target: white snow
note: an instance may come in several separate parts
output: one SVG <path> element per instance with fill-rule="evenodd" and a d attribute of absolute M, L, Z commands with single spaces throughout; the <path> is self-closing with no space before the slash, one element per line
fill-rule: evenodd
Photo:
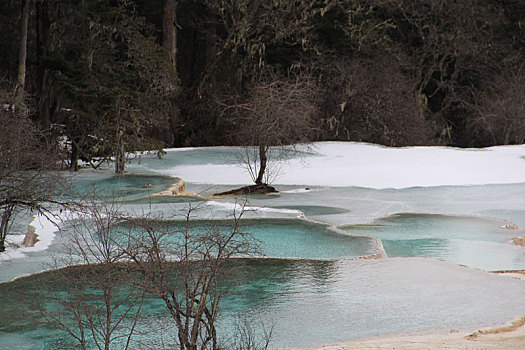
<path fill-rule="evenodd" d="M 319 189 L 318 189 L 301 188 L 297 189 L 283 191 L 279 191 L 282 193 L 286 193 L 290 194 L 297 193 L 306 193 L 319 191 Z"/>
<path fill-rule="evenodd" d="M 340 187 L 394 188 L 421 187 L 453 185 L 473 185 L 519 183 L 525 182 L 525 145 L 501 146 L 479 149 L 463 149 L 447 147 L 412 147 L 396 148 L 356 142 L 322 142 L 313 144 L 316 155 L 284 161 L 279 174 L 273 185 L 294 185 Z M 251 180 L 246 170 L 240 166 L 229 164 L 226 160 L 220 164 L 179 165 L 157 171 L 164 174 L 184 178 L 187 182 L 225 185 L 251 184 Z M 183 152 L 187 149 L 176 149 L 167 152 Z M 203 153 L 214 148 L 202 148 Z"/>
<path fill-rule="evenodd" d="M 34 251 L 43 250 L 47 249 L 51 244 L 55 236 L 55 232 L 58 230 L 57 226 L 46 217 L 42 215 L 37 215 L 31 220 L 30 224 L 35 228 L 35 232 L 38 236 L 37 235 L 38 240 L 34 246 L 35 247 L 28 247 L 23 249 Z"/>
<path fill-rule="evenodd" d="M 17 247 L 21 244 L 24 238 L 24 235 L 8 235 L 6 238 L 6 251 L 1 254 L 0 255 L 0 262 L 4 260 L 10 260 L 16 258 L 20 258 L 25 256 Z"/>
<path fill-rule="evenodd" d="M 239 214 L 243 211 L 246 212 L 264 213 L 285 214 L 291 215 L 298 218 L 304 218 L 305 216 L 303 212 L 299 210 L 295 209 L 276 208 L 262 207 L 248 206 L 244 206 L 238 203 L 224 202 L 211 201 L 207 201 L 205 206 L 211 207 L 215 209 L 224 210 L 230 215 L 234 211 Z"/>
<path fill-rule="evenodd" d="M 5 260 L 9 260 L 17 258 L 21 258 L 25 256 L 24 253 L 40 251 L 47 249 L 51 244 L 55 236 L 55 232 L 59 229 L 48 218 L 42 215 L 35 215 L 31 220 L 29 224 L 35 228 L 35 233 L 37 236 L 37 241 L 33 247 L 20 247 L 20 245 L 23 241 L 25 235 L 8 235 L 6 240 L 8 244 L 4 253 L 0 254 L 0 261 Z"/>

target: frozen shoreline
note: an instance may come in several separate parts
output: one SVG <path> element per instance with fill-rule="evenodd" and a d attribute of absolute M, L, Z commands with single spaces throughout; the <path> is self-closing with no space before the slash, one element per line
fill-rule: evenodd
<path fill-rule="evenodd" d="M 357 142 L 319 142 L 313 144 L 313 151 L 302 157 L 281 162 L 279 174 L 273 185 L 297 185 L 334 187 L 397 188 L 447 186 L 458 186 L 517 183 L 525 182 L 525 145 L 500 146 L 478 149 L 462 149 L 447 147 L 409 147 L 397 148 Z M 162 174 L 181 177 L 192 183 L 224 185 L 239 185 L 252 183 L 245 169 L 228 161 L 219 159 L 209 164 L 186 165 L 178 164 L 166 169 L 152 170 Z M 181 153 L 198 151 L 194 148 L 167 149 L 168 154 L 173 152 L 175 157 Z M 219 150 L 226 152 L 235 149 L 226 147 L 209 147 L 201 150 Z"/>
<path fill-rule="evenodd" d="M 25 236 L 24 234 L 16 235 L 7 235 L 9 245 L 6 251 L 0 255 L 0 262 L 7 260 L 22 258 L 26 256 L 26 253 L 35 252 L 45 250 L 50 246 L 54 239 L 58 230 L 57 226 L 45 216 L 39 214 L 32 217 L 28 225 L 34 228 L 34 233 L 36 236 L 36 240 L 34 245 L 29 247 L 20 246 Z"/>

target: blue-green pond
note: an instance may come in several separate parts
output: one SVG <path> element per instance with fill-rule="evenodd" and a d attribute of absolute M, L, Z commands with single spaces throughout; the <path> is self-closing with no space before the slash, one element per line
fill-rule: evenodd
<path fill-rule="evenodd" d="M 398 214 L 386 218 L 378 219 L 370 224 L 342 226 L 343 230 L 354 233 L 372 235 L 381 239 L 387 256 L 392 257 L 428 257 L 446 260 L 461 264 L 486 270 L 506 270 L 519 269 L 525 267 L 525 251 L 523 247 L 512 244 L 511 238 L 522 234 L 520 230 L 505 229 L 505 221 L 478 217 L 420 214 Z"/>
<path fill-rule="evenodd" d="M 405 259 L 351 260 L 332 261 L 259 259 L 246 261 L 246 278 L 223 302 L 219 331 L 227 335 L 240 317 L 254 324 L 263 324 L 274 327 L 273 347 L 307 346 L 388 334 L 422 332 L 436 330 L 446 331 L 501 324 L 525 312 L 525 304 L 510 301 L 519 299 L 525 292 L 525 284 L 521 281 L 491 274 L 446 262 L 441 262 L 420 258 Z M 26 349 L 57 349 L 71 341 L 66 335 L 39 324 L 39 319 L 26 310 L 27 303 L 19 297 L 20 291 L 32 288 L 32 283 L 43 276 L 35 276 L 0 285 L 0 303 L 7 306 L 2 309 L 12 316 L 0 318 L 0 349 L 17 349 L 17 345 L 27 344 Z M 148 298 L 138 328 L 146 334 L 136 336 L 136 347 L 142 341 L 148 344 L 162 341 L 169 344 L 173 339 L 172 323 L 159 300 Z"/>
<path fill-rule="evenodd" d="M 241 220 L 238 230 L 249 233 L 252 239 L 252 243 L 257 246 L 261 257 L 300 259 L 350 259 L 377 254 L 377 243 L 374 237 L 363 235 L 353 235 L 344 231 L 332 229 L 327 225 L 309 222 L 303 219 L 248 219 Z M 231 231 L 233 227 L 233 222 L 228 220 L 193 220 L 188 230 L 190 235 L 195 236 L 213 231 L 224 233 Z M 166 221 L 161 225 L 166 225 L 171 232 L 183 231 L 187 223 L 180 221 Z"/>
<path fill-rule="evenodd" d="M 382 335 L 472 328 L 499 325 L 525 313 L 525 304 L 515 302 L 525 294 L 525 282 L 488 273 L 482 270 L 525 269 L 525 248 L 509 244 L 511 238 L 525 235 L 521 229 L 508 230 L 501 227 L 513 223 L 525 228 L 525 183 L 496 185 L 416 187 L 400 189 L 376 189 L 356 187 L 279 186 L 280 193 L 273 196 L 249 196 L 242 229 L 251 233 L 260 244 L 261 258 L 243 260 L 247 266 L 245 278 L 223 302 L 219 329 L 222 335 L 234 332 L 234 325 L 240 317 L 255 325 L 263 324 L 274 327 L 271 347 L 309 346 Z M 71 176 L 78 192 L 95 190 L 103 193 L 104 201 L 120 201 L 123 212 L 139 214 L 144 213 L 160 218 L 173 228 L 181 227 L 181 221 L 171 220 L 173 212 L 182 213 L 190 206 L 197 208 L 192 230 L 207 230 L 211 225 L 227 231 L 232 223 L 225 220 L 243 199 L 212 198 L 211 194 L 233 188 L 238 185 L 196 184 L 187 179 L 186 189 L 198 193 L 200 197 L 154 196 L 180 179 L 160 174 L 177 174 L 177 167 L 191 165 L 233 164 L 237 162 L 228 148 L 169 152 L 164 160 L 147 157 L 133 161 L 129 169 L 137 174 L 114 176 L 107 170 L 82 172 Z M 66 349 L 71 340 L 67 335 L 40 323 L 41 319 L 30 311 L 19 292 L 31 290 L 35 280 L 48 278 L 54 271 L 0 284 L 0 349 Z M 0 281 L 5 282 L 21 276 L 37 273 L 50 267 L 55 257 L 61 257 L 72 221 L 63 223 L 47 250 L 25 251 L 23 257 L 0 261 Z M 172 344 L 174 336 L 172 324 L 162 304 L 148 297 L 139 327 L 143 333 L 135 338 L 134 348 L 151 348 L 151 344 Z M 360 260 L 356 258 L 378 253 L 377 239 L 381 240 L 388 259 Z M 16 222 L 17 231 L 23 231 L 27 222 Z M 22 215 L 19 220 L 26 220 L 29 215 Z"/>

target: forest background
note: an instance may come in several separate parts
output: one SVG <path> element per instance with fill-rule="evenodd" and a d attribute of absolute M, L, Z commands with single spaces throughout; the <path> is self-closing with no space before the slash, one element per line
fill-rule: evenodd
<path fill-rule="evenodd" d="M 525 142 L 525 4 L 520 0 L 475 0 L 453 1 L 431 0 L 92 0 L 75 1 L 55 0 L 2 0 L 0 4 L 0 65 L 2 114 L 22 113 L 34 122 L 48 143 L 67 142 L 67 166 L 76 171 L 79 159 L 96 164 L 101 159 L 112 157 L 118 161 L 128 152 L 150 150 L 161 152 L 164 147 L 253 144 L 262 131 L 285 130 L 278 140 L 268 139 L 264 142 L 272 144 L 323 140 L 363 141 L 392 146 L 421 145 L 446 145 L 464 147 L 477 147 Z M 291 123 L 283 124 L 290 103 L 284 101 L 288 93 L 294 97 Z"/>
<path fill-rule="evenodd" d="M 393 146 L 422 145 L 443 145 L 470 147 L 525 143 L 525 1 L 519 0 L 77 0 L 0 0 L 0 252 L 6 250 L 6 238 L 15 215 L 22 207 L 52 218 L 54 209 L 72 206 L 63 195 L 68 191 L 59 172 L 54 171 L 59 164 L 77 171 L 81 160 L 97 167 L 105 160 L 114 159 L 116 173 L 123 173 L 127 154 L 142 151 L 162 152 L 165 147 L 224 145 L 256 146 L 252 177 L 256 185 L 262 185 L 269 147 L 324 140 L 361 141 Z M 179 344 L 184 348 L 196 349 L 199 333 L 209 330 L 205 341 L 218 348 L 214 323 L 222 291 L 215 284 L 225 270 L 222 262 L 239 253 L 243 256 L 253 248 L 236 226 L 224 235 L 190 236 L 189 210 L 180 251 L 193 251 L 207 258 L 195 262 L 188 254 L 181 256 L 179 271 L 164 268 L 171 261 L 150 258 L 168 256 L 158 249 L 158 240 L 170 234 L 152 224 L 151 218 L 132 221 L 147 238 L 133 240 L 134 246 L 117 245 L 106 219 L 113 220 L 115 225 L 124 219 L 100 205 L 87 214 L 103 225 L 90 227 L 93 240 L 105 241 L 104 251 L 117 252 L 95 262 L 109 267 L 96 282 L 105 295 L 118 295 L 113 273 L 121 259 L 134 262 L 150 289 L 163 299 L 177 324 Z M 99 318 L 105 345 L 113 341 L 112 298 L 102 300 L 109 314 Z M 177 301 L 176 283 L 155 284 L 177 275 L 181 271 L 185 287 L 193 278 L 203 282 L 185 290 L 186 303 Z M 88 273 L 77 277 L 93 281 Z M 81 310 L 90 310 L 81 303 L 77 303 Z M 201 327 L 204 317 L 210 322 Z M 130 340 L 134 329 L 125 335 Z M 158 272 L 167 273 L 157 280 Z M 223 252 L 218 257 L 209 252 Z"/>

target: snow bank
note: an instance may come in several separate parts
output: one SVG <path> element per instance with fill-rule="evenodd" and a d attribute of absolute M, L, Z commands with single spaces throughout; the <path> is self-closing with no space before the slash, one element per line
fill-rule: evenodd
<path fill-rule="evenodd" d="M 301 159 L 297 158 L 283 163 L 278 177 L 272 184 L 277 185 L 295 185 L 345 187 L 352 186 L 372 188 L 395 188 L 440 186 L 447 185 L 475 185 L 516 183 L 525 182 L 525 145 L 509 146 L 501 146 L 479 149 L 462 149 L 446 147 L 414 147 L 396 148 L 356 142 L 322 142 L 313 144 L 315 153 Z M 225 185 L 242 185 L 252 183 L 247 171 L 240 166 L 229 164 L 226 160 L 220 164 L 188 165 L 182 164 L 172 167 L 167 163 L 167 168 L 156 170 L 164 174 L 183 178 L 192 183 L 201 183 Z M 215 148 L 200 148 L 204 155 Z M 167 152 L 183 152 L 187 149 L 176 149 Z"/>
<path fill-rule="evenodd" d="M 35 233 L 37 236 L 38 241 L 36 243 L 33 247 L 22 248 L 22 250 L 29 250 L 33 251 L 44 250 L 48 248 L 51 244 L 55 236 L 55 232 L 58 230 L 57 226 L 46 217 L 41 215 L 37 215 L 37 216 L 33 218 L 29 224 L 35 228 Z"/>
<path fill-rule="evenodd" d="M 0 261 L 5 260 L 9 260 L 17 258 L 21 258 L 25 256 L 24 253 L 40 251 L 47 249 L 51 244 L 55 236 L 55 233 L 58 229 L 53 222 L 44 216 L 38 215 L 32 218 L 29 224 L 35 228 L 35 233 L 37 236 L 37 241 L 33 247 L 20 247 L 25 235 L 7 235 L 7 241 L 8 245 L 6 251 L 0 254 Z"/>
<path fill-rule="evenodd" d="M 263 213 L 270 213 L 291 215 L 298 218 L 304 218 L 305 214 L 301 211 L 296 209 L 275 208 L 265 207 L 244 206 L 240 204 L 236 203 L 224 202 L 210 201 L 206 201 L 205 205 L 214 209 L 225 210 L 229 215 L 234 211 L 239 215 L 242 211 L 246 212 Z"/>

